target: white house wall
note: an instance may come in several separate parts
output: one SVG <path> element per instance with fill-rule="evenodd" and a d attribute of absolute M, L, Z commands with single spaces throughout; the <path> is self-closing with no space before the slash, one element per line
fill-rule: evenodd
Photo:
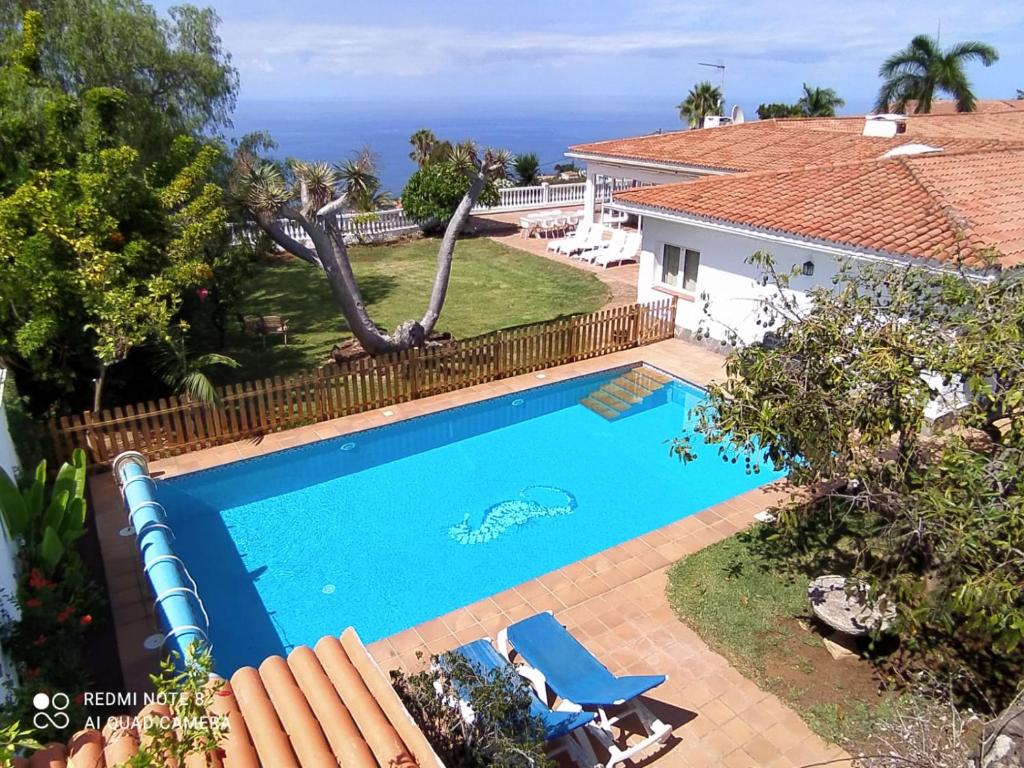
<path fill-rule="evenodd" d="M 619 165 L 588 160 L 585 164 L 587 175 L 597 175 L 611 178 L 632 180 L 644 184 L 664 184 L 684 182 L 697 178 L 700 174 L 683 170 L 671 170 L 653 169 L 630 165 Z"/>
<path fill-rule="evenodd" d="M 638 302 L 646 302 L 664 298 L 667 294 L 659 289 L 663 245 L 669 244 L 701 252 L 694 301 L 681 299 L 677 302 L 676 331 L 693 332 L 699 327 L 705 328 L 714 339 L 727 340 L 730 327 L 744 344 L 761 341 L 767 328 L 757 325 L 759 301 L 775 289 L 761 284 L 762 273 L 759 268 L 745 262 L 754 252 L 764 250 L 773 256 L 777 273 L 787 273 L 810 260 L 815 264 L 813 277 L 799 275 L 791 279 L 790 297 L 805 305 L 810 301 L 806 293 L 813 287 L 831 288 L 833 279 L 840 269 L 840 257 L 814 249 L 775 242 L 758 236 L 709 229 L 690 224 L 668 221 L 645 216 L 642 223 L 643 235 L 638 284 Z M 922 377 L 937 394 L 927 405 L 925 415 L 928 420 L 936 420 L 968 404 L 962 379 L 956 376 L 950 384 L 944 384 L 942 375 L 926 374 Z M 710 305 L 705 315 L 701 296 L 708 293 Z"/>
<path fill-rule="evenodd" d="M 9 540 L 5 526 L 0 522 L 0 626 L 7 620 L 16 620 L 18 616 L 17 606 L 13 599 L 16 593 L 15 544 Z M 18 471 L 18 460 L 14 444 L 9 431 L 6 409 L 3 404 L 3 394 L 6 371 L 0 368 L 0 466 L 12 479 L 16 479 Z M 7 655 L 0 646 L 0 703 L 4 702 L 10 695 L 7 683 L 13 682 L 13 668 Z"/>
<path fill-rule="evenodd" d="M 799 302 L 807 301 L 805 292 L 816 286 L 828 287 L 840 267 L 837 257 L 809 248 L 769 242 L 756 236 L 706 229 L 699 226 L 644 216 L 642 227 L 643 236 L 638 285 L 638 301 L 645 302 L 664 298 L 667 294 L 659 288 L 663 245 L 669 244 L 700 252 L 700 260 L 696 289 L 691 295 L 692 301 L 684 294 L 677 303 L 676 325 L 679 330 L 692 332 L 702 325 L 715 339 L 726 339 L 731 328 L 744 343 L 761 341 L 766 329 L 757 325 L 759 301 L 776 289 L 761 284 L 763 274 L 760 268 L 745 262 L 754 252 L 764 250 L 772 254 L 777 272 L 783 273 L 810 260 L 815 264 L 813 277 L 797 276 L 791 280 L 791 296 Z M 701 296 L 706 292 L 710 298 L 709 315 L 705 315 Z"/>

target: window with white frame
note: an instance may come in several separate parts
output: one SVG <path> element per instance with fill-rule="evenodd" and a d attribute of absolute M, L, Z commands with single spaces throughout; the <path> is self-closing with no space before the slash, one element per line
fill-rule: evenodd
<path fill-rule="evenodd" d="M 696 291 L 700 257 L 699 251 L 689 249 L 685 249 L 675 245 L 665 244 L 663 248 L 661 271 L 661 282 L 665 285 L 677 289 L 692 292 Z"/>

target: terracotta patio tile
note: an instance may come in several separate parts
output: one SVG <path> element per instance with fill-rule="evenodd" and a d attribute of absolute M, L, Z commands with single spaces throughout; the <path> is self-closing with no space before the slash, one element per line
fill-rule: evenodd
<path fill-rule="evenodd" d="M 446 636 L 451 634 L 451 629 L 440 619 L 436 619 L 417 625 L 416 630 L 420 636 L 428 645 L 438 638 Z"/>
<path fill-rule="evenodd" d="M 736 716 L 729 707 L 724 704 L 720 699 L 716 698 L 701 706 L 699 712 L 703 716 L 720 726 L 724 724 Z"/>
<path fill-rule="evenodd" d="M 752 758 L 760 763 L 766 763 L 779 755 L 779 750 L 769 741 L 763 735 L 756 735 L 743 745 L 743 750 Z"/>
<path fill-rule="evenodd" d="M 504 612 L 511 608 L 525 604 L 528 600 L 514 588 L 497 594 L 491 598 Z"/>

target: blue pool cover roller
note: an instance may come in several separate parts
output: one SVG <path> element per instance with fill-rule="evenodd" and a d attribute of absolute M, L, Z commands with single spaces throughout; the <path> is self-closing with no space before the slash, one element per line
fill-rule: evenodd
<path fill-rule="evenodd" d="M 176 660 L 180 668 L 198 648 L 209 646 L 209 620 L 193 579 L 174 549 L 174 535 L 163 506 L 157 499 L 156 486 L 150 474 L 145 457 L 136 451 L 129 451 L 119 455 L 113 462 L 113 473 L 122 493 L 130 524 L 135 532 L 144 572 L 154 595 L 156 613 L 165 633 L 163 648 L 168 653 L 177 653 Z"/>

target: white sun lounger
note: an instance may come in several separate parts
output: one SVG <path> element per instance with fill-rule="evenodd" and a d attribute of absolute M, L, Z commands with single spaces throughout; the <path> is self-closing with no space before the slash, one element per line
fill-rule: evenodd
<path fill-rule="evenodd" d="M 611 248 L 599 251 L 594 256 L 593 263 L 605 269 L 612 263 L 618 264 L 629 261 L 635 261 L 641 245 L 642 235 L 637 232 L 628 232 L 625 236 L 621 247 L 616 251 Z"/>
<path fill-rule="evenodd" d="M 547 250 L 568 255 L 569 254 L 584 247 L 591 232 L 591 230 L 599 226 L 589 222 L 580 222 L 573 233 L 567 237 L 555 240 L 548 244 Z"/>
<path fill-rule="evenodd" d="M 599 243 L 592 247 L 579 253 L 578 258 L 590 262 L 594 262 L 599 255 L 606 253 L 611 253 L 618 254 L 622 249 L 625 243 L 627 232 L 621 229 L 609 230 L 602 228 L 602 236 L 606 231 L 611 231 L 611 237 L 607 240 L 602 239 Z"/>

